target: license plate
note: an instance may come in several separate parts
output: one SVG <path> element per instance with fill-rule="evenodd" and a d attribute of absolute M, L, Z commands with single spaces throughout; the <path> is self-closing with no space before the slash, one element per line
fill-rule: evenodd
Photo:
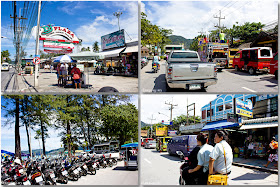
<path fill-rule="evenodd" d="M 82 167 L 85 169 L 87 169 L 87 166 L 85 165 Z"/>
<path fill-rule="evenodd" d="M 64 176 L 68 174 L 68 172 L 67 171 L 63 171 L 62 174 L 63 176 L 64 174 Z"/>
<path fill-rule="evenodd" d="M 73 171 L 75 173 L 73 174 L 78 174 L 79 172 L 77 169 Z"/>
<path fill-rule="evenodd" d="M 81 171 L 81 168 L 79 166 L 78 171 Z"/>
<path fill-rule="evenodd" d="M 55 178 L 55 174 L 50 174 L 51 179 L 52 178 Z"/>
<path fill-rule="evenodd" d="M 190 84 L 189 87 L 190 90 L 197 89 L 201 89 L 201 84 Z"/>
<path fill-rule="evenodd" d="M 30 181 L 28 179 L 27 181 L 22 184 L 24 185 L 31 185 Z"/>
<path fill-rule="evenodd" d="M 43 181 L 43 180 L 42 176 L 38 176 L 40 177 L 36 177 L 35 179 L 37 183 L 39 183 Z"/>

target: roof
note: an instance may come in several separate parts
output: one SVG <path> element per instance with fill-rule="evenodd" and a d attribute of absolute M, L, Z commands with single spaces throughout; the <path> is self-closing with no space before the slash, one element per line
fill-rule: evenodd
<path fill-rule="evenodd" d="M 245 48 L 241 50 L 251 50 L 262 49 L 266 49 L 270 50 L 272 48 L 268 47 L 255 47 L 251 48 Z"/>

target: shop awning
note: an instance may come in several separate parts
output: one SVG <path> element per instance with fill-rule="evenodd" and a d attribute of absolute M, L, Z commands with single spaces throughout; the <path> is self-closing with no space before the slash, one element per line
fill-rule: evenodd
<path fill-rule="evenodd" d="M 72 59 L 77 60 L 94 60 L 99 58 L 102 59 L 102 55 L 99 55 L 99 53 L 92 52 L 88 51 L 84 51 L 82 52 L 69 54 L 70 57 L 71 55 Z"/>
<path fill-rule="evenodd" d="M 129 53 L 138 52 L 138 45 L 136 46 L 132 46 L 126 47 L 125 51 L 121 52 L 124 53 Z"/>
<path fill-rule="evenodd" d="M 227 122 L 227 120 L 220 120 L 222 121 L 218 121 L 209 123 L 203 127 L 201 131 L 206 131 L 220 129 L 230 128 L 239 126 L 239 124 L 237 123 Z"/>
<path fill-rule="evenodd" d="M 105 57 L 103 58 L 108 58 L 121 56 L 120 55 L 120 53 L 126 48 L 122 47 L 124 48 L 112 49 L 114 50 L 103 51 L 98 54 Z"/>
<path fill-rule="evenodd" d="M 246 124 L 242 125 L 240 129 L 241 130 L 253 129 L 262 128 L 278 127 L 278 122 L 271 122 L 267 123 L 260 123 Z"/>

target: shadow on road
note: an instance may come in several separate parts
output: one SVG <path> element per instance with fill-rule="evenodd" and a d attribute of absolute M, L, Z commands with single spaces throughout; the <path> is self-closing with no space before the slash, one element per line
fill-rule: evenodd
<path fill-rule="evenodd" d="M 180 158 L 175 156 L 171 156 L 168 154 L 163 154 L 159 155 L 167 159 L 174 161 L 181 161 L 181 159 Z"/>
<path fill-rule="evenodd" d="M 247 173 L 241 176 L 231 179 L 232 180 L 262 180 L 266 178 L 271 175 L 270 173 L 256 172 L 252 173 Z"/>
<path fill-rule="evenodd" d="M 118 166 L 113 169 L 111 170 L 124 171 L 135 171 L 138 169 L 135 167 L 131 167 L 127 169 L 125 167 L 121 166 Z"/>
<path fill-rule="evenodd" d="M 256 73 L 255 75 L 251 75 L 247 72 L 242 70 L 243 71 L 237 71 L 233 69 L 229 69 L 231 70 L 226 70 L 227 72 L 239 75 L 246 76 L 253 76 L 266 75 L 263 73 Z"/>
<path fill-rule="evenodd" d="M 154 84 L 154 86 L 152 92 L 166 92 L 165 74 L 161 74 L 155 79 Z"/>

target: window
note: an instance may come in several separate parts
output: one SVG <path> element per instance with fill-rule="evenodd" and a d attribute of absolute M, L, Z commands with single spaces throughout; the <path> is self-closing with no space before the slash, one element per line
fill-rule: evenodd
<path fill-rule="evenodd" d="M 233 57 L 236 58 L 240 58 L 240 53 L 238 53 Z"/>
<path fill-rule="evenodd" d="M 217 107 L 217 110 L 220 111 L 218 112 L 223 111 L 223 105 L 221 105 Z"/>
<path fill-rule="evenodd" d="M 172 53 L 171 59 L 172 58 L 198 58 L 198 57 L 196 53 L 188 52 L 176 52 Z"/>
<path fill-rule="evenodd" d="M 261 57 L 270 57 L 270 50 L 265 49 L 261 49 L 263 50 L 260 50 Z"/>
<path fill-rule="evenodd" d="M 258 59 L 257 50 L 251 50 L 250 53 L 250 60 L 252 61 L 256 61 L 254 62 L 258 61 Z"/>
<path fill-rule="evenodd" d="M 212 110 L 211 108 L 211 112 L 210 114 L 210 110 L 207 110 L 207 116 L 211 116 L 210 115 L 213 116 L 214 114 L 213 108 Z M 211 114 L 212 113 L 212 115 Z"/>
<path fill-rule="evenodd" d="M 274 57 L 275 62 L 277 59 L 278 61 L 278 55 L 277 53 Z"/>
<path fill-rule="evenodd" d="M 206 110 L 203 110 L 202 113 L 202 119 L 205 119 L 206 117 Z"/>
<path fill-rule="evenodd" d="M 239 51 L 230 51 L 230 56 L 232 56 L 237 55 L 235 54 Z"/>
<path fill-rule="evenodd" d="M 233 109 L 232 108 L 232 104 L 228 103 L 226 104 L 225 105 L 225 110 Z"/>

